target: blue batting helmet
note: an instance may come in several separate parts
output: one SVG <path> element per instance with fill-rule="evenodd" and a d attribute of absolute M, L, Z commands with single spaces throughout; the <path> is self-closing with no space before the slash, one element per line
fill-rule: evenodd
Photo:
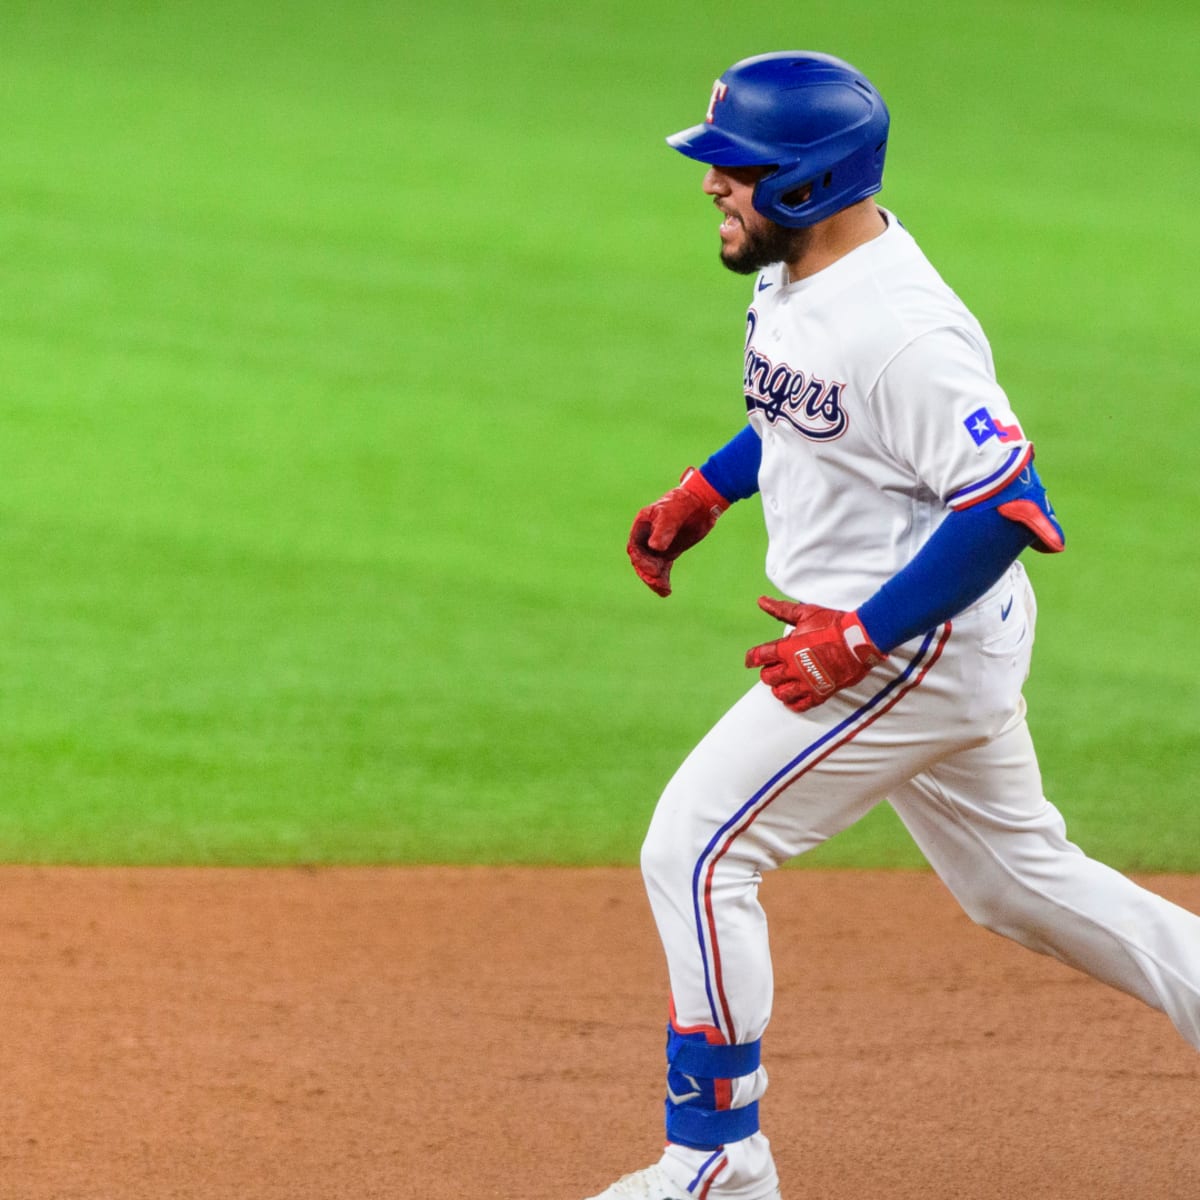
<path fill-rule="evenodd" d="M 703 163 L 725 167 L 760 165 L 775 167 L 756 184 L 752 202 L 758 212 L 784 226 L 805 228 L 880 190 L 890 117 L 880 93 L 855 67 L 833 56 L 809 51 L 792 51 L 760 55 L 737 62 L 715 82 L 705 122 L 668 137 L 668 143 L 685 155 Z"/>

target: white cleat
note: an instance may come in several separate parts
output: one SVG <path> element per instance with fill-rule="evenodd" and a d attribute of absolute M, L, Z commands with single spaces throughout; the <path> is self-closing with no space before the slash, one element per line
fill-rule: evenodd
<path fill-rule="evenodd" d="M 694 1200 L 693 1196 L 673 1182 L 658 1163 L 645 1169 L 626 1175 L 590 1200 Z"/>
<path fill-rule="evenodd" d="M 701 1161 L 693 1164 L 673 1160 L 672 1155 L 678 1148 L 670 1146 L 663 1158 L 648 1168 L 626 1175 L 590 1200 L 731 1200 L 735 1196 L 740 1200 L 781 1200 L 773 1165 L 768 1162 L 771 1177 L 757 1184 L 744 1180 L 734 1186 L 723 1180 L 719 1184 L 716 1179 L 728 1166 L 724 1147 L 716 1153 L 700 1152 Z M 690 1179 L 690 1183 L 680 1182 Z"/>

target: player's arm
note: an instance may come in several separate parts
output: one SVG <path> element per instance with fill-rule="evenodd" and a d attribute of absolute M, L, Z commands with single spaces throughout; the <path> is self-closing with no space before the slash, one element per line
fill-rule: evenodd
<path fill-rule="evenodd" d="M 836 691 L 858 682 L 896 646 L 933 628 L 962 611 L 990 589 L 1028 545 L 1049 554 L 1065 549 L 1064 535 L 1032 463 L 1015 481 L 985 502 L 951 512 L 914 558 L 855 611 L 845 612 L 762 597 L 759 604 L 765 612 L 796 627 L 786 637 L 749 650 L 745 665 L 760 668 L 761 676 L 783 703 L 800 712 L 821 703 Z"/>
<path fill-rule="evenodd" d="M 753 427 L 747 426 L 707 460 L 700 469 L 688 468 L 679 484 L 654 503 L 641 509 L 635 518 L 627 545 L 627 551 L 637 575 L 657 594 L 665 597 L 671 593 L 670 574 L 674 560 L 708 534 L 721 514 L 735 501 L 754 495 L 758 490 L 758 472 L 761 459 L 761 441 Z"/>

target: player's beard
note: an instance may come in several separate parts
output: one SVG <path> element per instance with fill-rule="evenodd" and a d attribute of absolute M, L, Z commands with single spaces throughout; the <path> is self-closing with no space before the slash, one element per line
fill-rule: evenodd
<path fill-rule="evenodd" d="M 722 245 L 720 252 L 721 261 L 730 270 L 743 275 L 754 274 L 766 267 L 778 262 L 794 262 L 802 256 L 811 238 L 811 230 L 807 228 L 789 228 L 764 218 L 759 226 L 752 228 L 743 223 L 744 236 L 738 249 Z"/>

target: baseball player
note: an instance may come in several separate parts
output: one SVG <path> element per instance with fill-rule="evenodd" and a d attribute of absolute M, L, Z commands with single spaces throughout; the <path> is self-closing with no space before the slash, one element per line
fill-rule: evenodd
<path fill-rule="evenodd" d="M 707 166 L 702 186 L 720 212 L 720 255 L 726 267 L 752 277 L 742 377 L 749 424 L 635 519 L 627 549 L 639 578 L 667 597 L 675 558 L 706 536 L 729 504 L 760 494 L 769 537 L 765 572 L 782 598 L 762 597 L 758 606 L 780 625 L 745 657 L 759 678 L 687 758 L 660 798 L 643 848 L 642 871 L 669 968 L 671 999 L 667 1044 L 666 1150 L 658 1163 L 621 1179 L 592 1200 L 778 1200 L 779 1181 L 758 1111 L 767 1083 L 760 1045 L 772 1007 L 772 968 L 758 886 L 762 873 L 834 836 L 887 798 L 938 875 L 974 920 L 1165 1011 L 1186 1040 L 1200 1049 L 1200 919 L 1087 857 L 1065 837 L 1063 818 L 1044 797 L 1022 697 L 1034 637 L 1035 603 L 1019 554 L 1063 550 L 1063 533 L 1035 467 L 1033 446 L 996 379 L 989 344 L 978 322 L 939 276 L 895 215 L 878 206 L 890 116 L 876 88 L 854 67 L 826 54 L 787 51 L 739 61 L 714 84 L 703 122 L 667 139 L 679 152 Z"/>

